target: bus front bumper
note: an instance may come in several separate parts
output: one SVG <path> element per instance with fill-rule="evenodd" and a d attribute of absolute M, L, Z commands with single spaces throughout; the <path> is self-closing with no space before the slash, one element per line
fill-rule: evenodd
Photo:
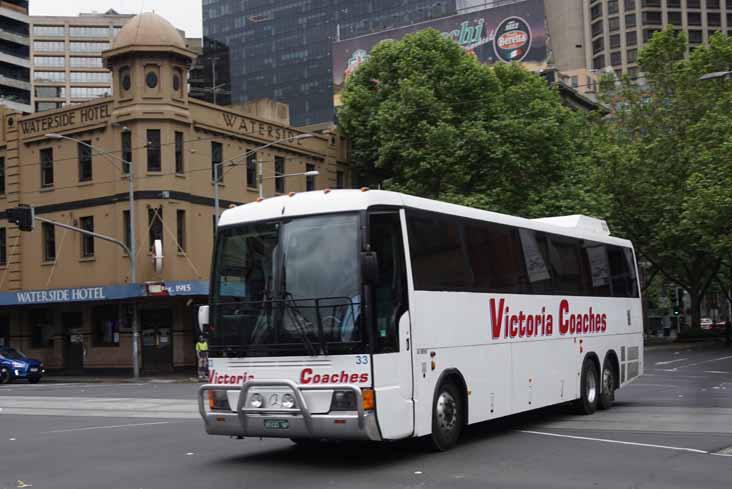
<path fill-rule="evenodd" d="M 355 393 L 358 410 L 332 412 L 325 414 L 312 414 L 308 408 L 301 391 L 304 387 L 287 380 L 250 380 L 237 387 L 232 387 L 215 384 L 207 384 L 200 387 L 198 395 L 199 411 L 208 434 L 243 437 L 262 437 L 320 439 L 366 440 L 377 441 L 381 440 L 375 413 L 363 410 L 361 391 L 359 387 L 345 384 L 325 386 L 307 386 L 307 390 L 350 390 Z M 257 387 L 280 388 L 292 392 L 297 402 L 294 409 L 246 408 L 245 404 L 250 390 Z M 208 391 L 229 391 L 240 390 L 236 410 L 212 410 L 206 408 Z"/>

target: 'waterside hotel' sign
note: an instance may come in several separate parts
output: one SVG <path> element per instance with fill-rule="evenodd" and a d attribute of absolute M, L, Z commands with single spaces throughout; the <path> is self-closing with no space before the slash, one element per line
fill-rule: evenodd
<path fill-rule="evenodd" d="M 83 106 L 71 111 L 67 110 L 58 113 L 21 120 L 19 123 L 19 127 L 22 139 L 29 138 L 43 135 L 50 132 L 59 132 L 79 126 L 84 126 L 101 122 L 110 117 L 110 109 L 111 101 L 99 104 Z"/>

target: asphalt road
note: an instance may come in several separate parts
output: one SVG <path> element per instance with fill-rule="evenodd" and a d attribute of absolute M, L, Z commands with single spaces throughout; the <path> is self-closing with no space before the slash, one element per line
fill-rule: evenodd
<path fill-rule="evenodd" d="M 577 416 L 563 405 L 470 427 L 457 448 L 445 453 L 429 453 L 414 441 L 373 445 L 338 445 L 316 450 L 302 450 L 286 440 L 232 439 L 205 435 L 193 401 L 195 384 L 124 383 L 120 384 L 15 384 L 0 387 L 0 489 L 41 488 L 207 489 L 212 488 L 458 488 L 664 488 L 731 488 L 732 479 L 732 349 L 698 346 L 659 349 L 645 352 L 646 375 L 619 392 L 614 409 L 589 416 Z"/>

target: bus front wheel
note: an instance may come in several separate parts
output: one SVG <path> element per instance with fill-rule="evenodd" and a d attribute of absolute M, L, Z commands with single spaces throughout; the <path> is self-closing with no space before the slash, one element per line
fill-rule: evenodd
<path fill-rule="evenodd" d="M 436 393 L 433 404 L 431 445 L 435 450 L 444 451 L 453 447 L 457 442 L 461 433 L 465 420 L 464 421 L 463 397 L 455 384 L 451 382 L 445 382 L 440 385 Z"/>
<path fill-rule="evenodd" d="M 592 414 L 596 411 L 600 392 L 599 377 L 596 366 L 593 361 L 589 359 L 584 360 L 581 373 L 580 393 L 580 397 L 576 402 L 576 407 L 581 414 Z"/>

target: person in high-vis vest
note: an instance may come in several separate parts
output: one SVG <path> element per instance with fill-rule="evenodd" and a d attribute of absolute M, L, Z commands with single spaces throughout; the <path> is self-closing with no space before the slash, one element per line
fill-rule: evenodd
<path fill-rule="evenodd" d="M 198 341 L 195 346 L 196 351 L 197 355 L 198 365 L 198 378 L 201 380 L 206 380 L 208 376 L 208 344 L 206 339 L 204 336 L 200 336 Z"/>

